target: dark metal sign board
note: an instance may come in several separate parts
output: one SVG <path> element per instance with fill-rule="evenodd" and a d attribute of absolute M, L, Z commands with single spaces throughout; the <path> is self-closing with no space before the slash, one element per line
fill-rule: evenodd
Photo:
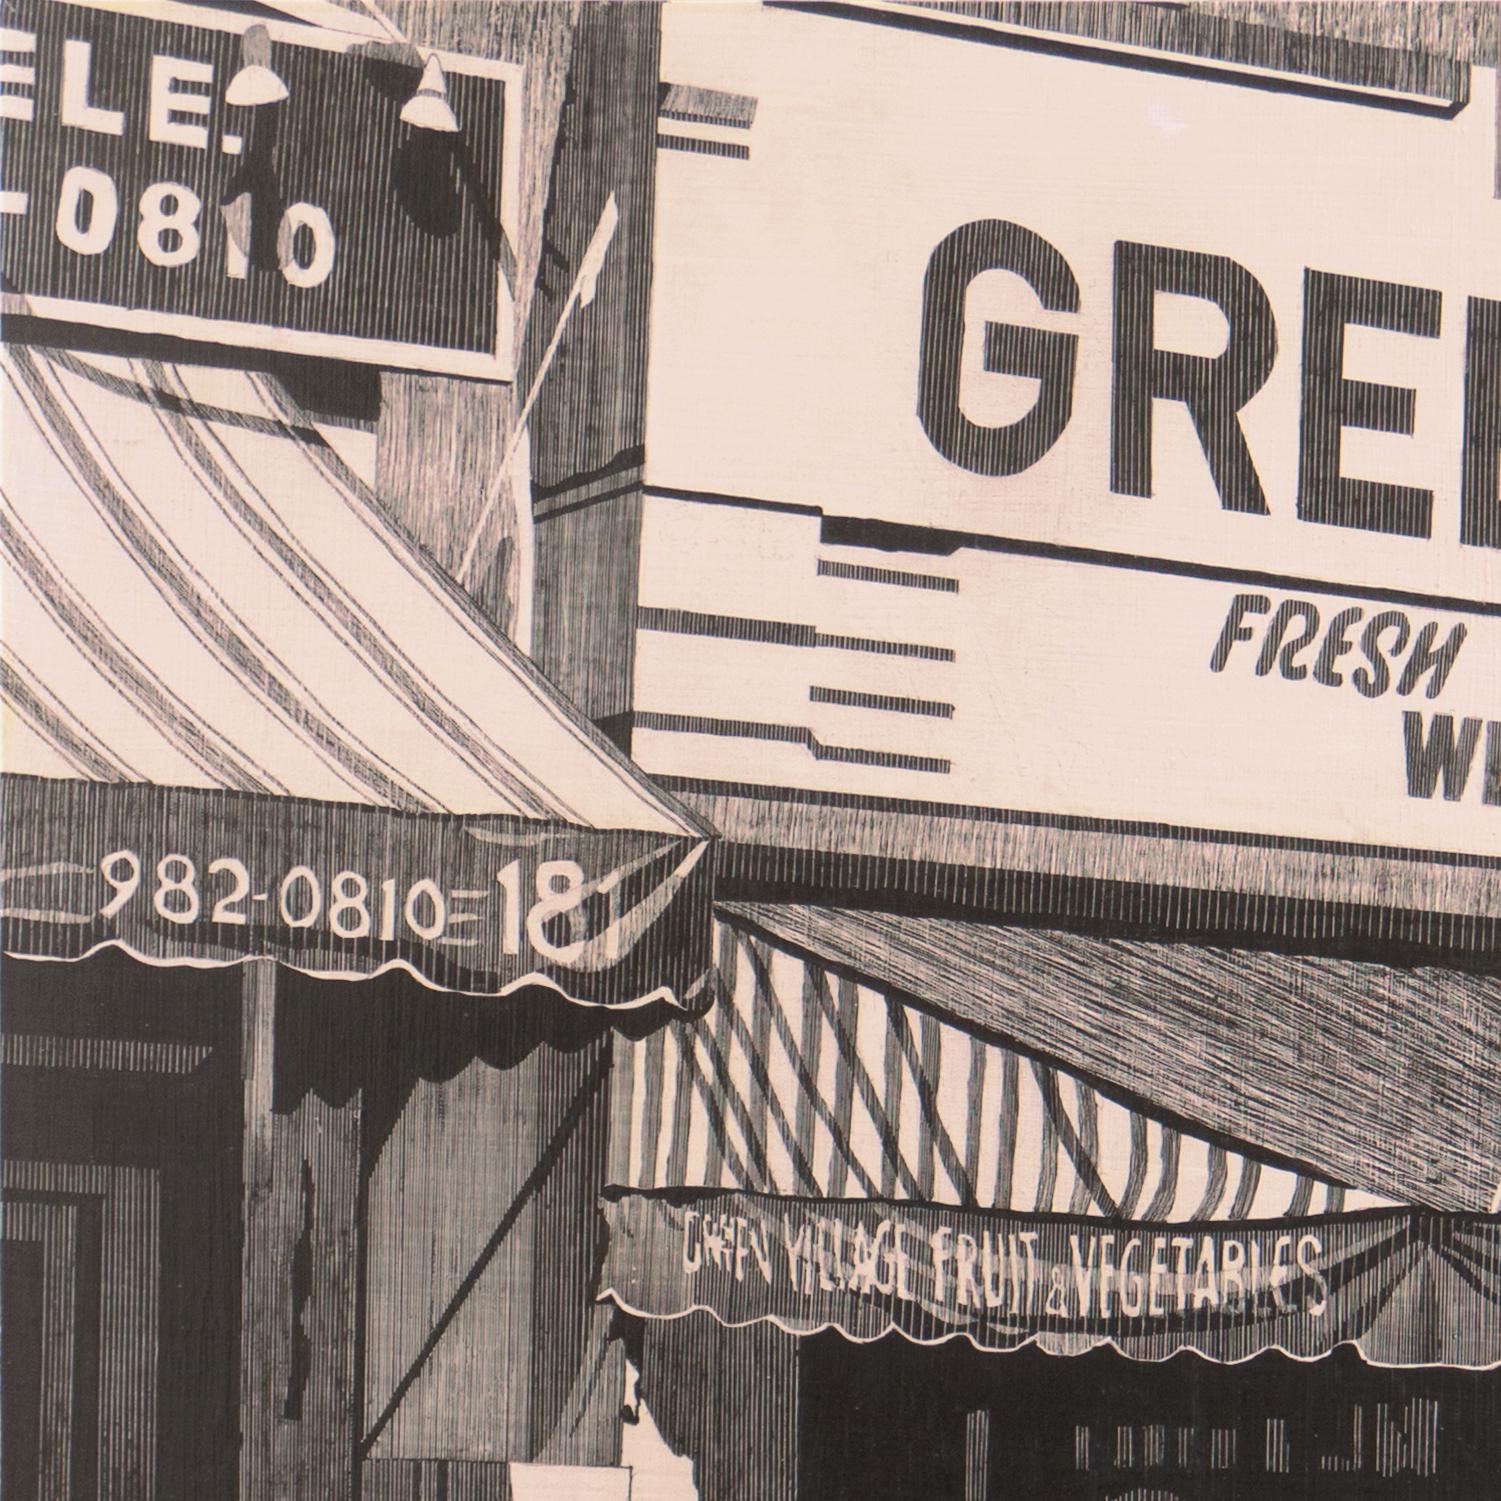
<path fill-rule="evenodd" d="M 3 165 L 0 169 L 0 268 L 5 310 L 103 326 L 493 379 L 512 378 L 513 311 L 506 277 L 519 168 L 520 68 L 500 62 L 441 54 L 305 25 L 271 22 L 248 38 L 255 18 L 179 4 L 100 6 L 64 0 L 7 0 L 0 29 L 0 119 L 3 123 Z M 425 129 L 400 119 L 435 54 L 457 130 Z M 250 104 L 233 84 L 252 63 L 267 68 L 286 95 Z"/>

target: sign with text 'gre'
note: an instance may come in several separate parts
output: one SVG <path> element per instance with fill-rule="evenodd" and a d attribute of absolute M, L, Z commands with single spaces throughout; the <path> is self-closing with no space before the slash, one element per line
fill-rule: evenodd
<path fill-rule="evenodd" d="M 274 20 L 247 41 L 253 18 L 177 4 L 99 6 L 63 0 L 7 0 L 0 30 L 0 109 L 4 146 L 0 178 L 0 264 L 5 312 L 494 379 L 512 378 L 513 312 L 504 268 L 518 172 L 519 68 L 440 53 L 457 133 L 418 129 L 398 117 L 421 80 L 421 64 L 408 49 Z M 248 63 L 269 68 L 286 96 L 248 104 L 231 86 Z"/>
<path fill-rule="evenodd" d="M 1417 91 L 1364 56 L 1349 85 L 1047 39 L 894 7 L 802 5 L 705 17 L 692 7 L 666 13 L 663 74 L 742 107 L 662 128 L 660 163 L 634 751 L 651 771 L 677 778 L 1151 826 L 1485 855 L 1501 854 L 1501 237 L 1493 71 L 1455 69 L 1438 92 Z"/>

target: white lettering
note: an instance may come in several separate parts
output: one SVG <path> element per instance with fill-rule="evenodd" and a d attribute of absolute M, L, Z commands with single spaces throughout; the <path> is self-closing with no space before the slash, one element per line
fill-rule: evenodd
<path fill-rule="evenodd" d="M 1072 1256 L 1073 1272 L 1080 1316 L 1089 1317 L 1092 1311 L 1097 1243 L 1092 1236 L 1089 1241 L 1087 1258 L 1082 1252 L 1078 1234 L 1071 1234 L 1069 1238 Z"/>
<path fill-rule="evenodd" d="M 1017 1238 L 1023 1248 L 1026 1270 L 1025 1274 L 1026 1282 L 1025 1309 L 1029 1313 L 1033 1306 L 1033 1296 L 1037 1281 L 1036 1247 L 1040 1237 L 1038 1233 L 1033 1231 L 1020 1232 Z"/>
<path fill-rule="evenodd" d="M 80 255 L 91 256 L 102 253 L 112 242 L 118 218 L 118 199 L 114 183 L 107 174 L 88 167 L 73 166 L 65 174 L 60 185 L 54 228 L 57 238 L 65 247 Z"/>
<path fill-rule="evenodd" d="M 60 118 L 63 125 L 111 136 L 120 136 L 124 134 L 125 117 L 123 112 L 94 105 L 89 102 L 92 58 L 92 48 L 88 42 L 70 39 L 64 41 L 62 60 Z"/>
<path fill-rule="evenodd" d="M 688 1275 L 695 1272 L 702 1266 L 702 1256 L 697 1241 L 692 1232 L 693 1223 L 699 1218 L 699 1210 L 689 1209 L 685 1211 L 682 1255 L 683 1269 Z"/>
<path fill-rule="evenodd" d="M 336 252 L 336 241 L 331 222 L 323 209 L 304 202 L 290 204 L 283 214 L 278 233 L 277 252 L 282 275 L 290 285 L 305 289 L 321 285 L 332 273 Z M 297 235 L 300 230 L 306 230 L 311 243 L 311 252 L 306 263 L 297 259 Z"/>
<path fill-rule="evenodd" d="M 1141 1239 L 1133 1237 L 1122 1244 L 1118 1273 L 1118 1293 L 1122 1315 L 1134 1318 L 1141 1316 L 1145 1292 L 1144 1277 L 1133 1269 L 1133 1262 L 1142 1249 Z"/>
<path fill-rule="evenodd" d="M 1317 1287 L 1317 1296 L 1305 1296 L 1304 1309 L 1311 1317 L 1323 1317 L 1328 1305 L 1328 1285 L 1319 1268 L 1319 1259 L 1324 1254 L 1321 1238 L 1312 1234 L 1306 1234 L 1299 1238 L 1296 1249 L 1296 1262 L 1300 1273 Z"/>
<path fill-rule="evenodd" d="M 533 946 L 540 955 L 561 964 L 572 964 L 582 956 L 584 945 L 581 906 L 587 894 L 583 869 L 572 860 L 550 860 L 539 863 L 536 875 L 537 901 L 526 915 L 526 933 Z M 559 916 L 567 919 L 572 941 L 560 944 L 552 943 L 545 926 Z"/>
<path fill-rule="evenodd" d="M 205 93 L 189 92 L 173 87 L 178 84 L 212 84 L 213 65 L 170 56 L 157 55 L 152 58 L 149 83 L 148 136 L 154 142 L 206 150 L 208 145 L 207 125 L 196 124 L 180 117 L 192 115 L 207 117 L 211 98 Z"/>
<path fill-rule="evenodd" d="M 782 1222 L 783 1240 L 788 1262 L 789 1281 L 794 1289 L 798 1288 L 800 1267 L 807 1254 L 811 1237 L 811 1228 L 806 1224 L 801 1225 L 794 1238 L 791 1220 L 784 1216 Z"/>
<path fill-rule="evenodd" d="M 941 1303 L 945 1301 L 947 1280 L 946 1269 L 953 1256 L 949 1246 L 953 1236 L 951 1228 L 945 1225 L 934 1231 L 929 1239 L 934 1271 L 934 1300 Z"/>
<path fill-rule="evenodd" d="M 139 250 L 152 264 L 165 268 L 172 268 L 189 263 L 197 256 L 200 240 L 197 224 L 201 203 L 196 194 L 181 184 L 162 182 L 149 185 L 141 195 L 136 239 Z"/>
<path fill-rule="evenodd" d="M 0 118 L 29 122 L 34 118 L 34 97 L 20 90 L 31 90 L 35 84 L 35 66 L 10 62 L 0 62 Z M 0 53 L 23 54 L 35 54 L 36 35 L 11 28 L 0 28 Z"/>
<path fill-rule="evenodd" d="M 1166 1239 L 1161 1236 L 1153 1236 L 1149 1273 L 1148 1298 L 1148 1311 L 1151 1316 L 1159 1317 L 1166 1311 L 1161 1298 L 1161 1293 L 1164 1285 L 1168 1280 L 1168 1267 L 1166 1257 Z"/>

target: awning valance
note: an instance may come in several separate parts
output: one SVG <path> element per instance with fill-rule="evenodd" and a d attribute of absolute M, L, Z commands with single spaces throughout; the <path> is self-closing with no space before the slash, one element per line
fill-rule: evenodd
<path fill-rule="evenodd" d="M 703 839 L 627 830 L 600 830 L 500 815 L 464 817 L 248 794 L 8 776 L 1 777 L 4 864 L 0 871 L 0 923 L 8 956 L 74 960 L 111 944 L 149 961 L 216 965 L 269 956 L 309 974 L 348 979 L 400 967 L 434 987 L 482 995 L 506 994 L 535 983 L 584 1003 L 627 1006 L 658 1000 L 684 1006 L 702 1005 L 711 976 L 709 864 Z"/>
<path fill-rule="evenodd" d="M 982 1350 L 1009 1350 L 1034 1342 L 1054 1354 L 1079 1354 L 1106 1344 L 1133 1358 L 1156 1360 L 1186 1349 L 1229 1363 L 1273 1349 L 1307 1360 L 1350 1342 L 1373 1364 L 1491 1367 L 1501 1364 L 1501 1222 L 1493 1217 L 1424 1214 L 1402 1210 L 1229 1224 L 1180 1226 L 1059 1216 L 1016 1215 L 875 1200 L 822 1202 L 723 1192 L 689 1197 L 629 1194 L 605 1201 L 611 1243 L 603 1275 L 604 1292 L 627 1311 L 659 1318 L 705 1311 L 731 1327 L 767 1320 L 796 1335 L 832 1328 L 862 1343 L 895 1331 L 920 1344 L 964 1336 Z"/>
<path fill-rule="evenodd" d="M 538 977 L 577 998 L 616 1003 L 699 994 L 709 962 L 705 833 L 587 724 L 391 522 L 367 487 L 273 379 L 250 372 L 7 345 L 0 354 L 4 471 L 0 479 L 0 743 L 5 771 L 5 951 L 68 959 L 110 942 L 153 960 L 218 963 L 266 953 L 318 973 L 354 974 L 403 963 L 431 983 L 493 994 Z"/>

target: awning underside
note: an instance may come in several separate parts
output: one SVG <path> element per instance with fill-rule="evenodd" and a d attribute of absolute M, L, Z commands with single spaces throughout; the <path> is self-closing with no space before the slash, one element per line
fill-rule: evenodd
<path fill-rule="evenodd" d="M 885 1198 L 1034 1213 L 1061 1213 L 1166 1222 L 1262 1219 L 1366 1208 L 1393 1202 L 1145 1111 L 1053 1063 L 1026 1055 L 916 1006 L 891 988 L 857 980 L 732 922 L 718 924 L 721 1001 L 706 1017 L 672 1023 L 639 1041 L 617 1040 L 615 1183 L 633 1189 L 723 1188 L 795 1196 Z"/>
<path fill-rule="evenodd" d="M 1121 938 L 1021 926 L 1002 926 L 854 908 L 728 903 L 719 910 L 792 951 L 816 954 L 831 969 L 867 977 L 873 986 L 909 996 L 958 1025 L 997 1034 L 1160 1111 L 1309 1166 L 1315 1175 L 1380 1194 L 1391 1201 L 1486 1214 L 1501 1206 L 1501 976 L 1470 971 L 1174 941 Z"/>

